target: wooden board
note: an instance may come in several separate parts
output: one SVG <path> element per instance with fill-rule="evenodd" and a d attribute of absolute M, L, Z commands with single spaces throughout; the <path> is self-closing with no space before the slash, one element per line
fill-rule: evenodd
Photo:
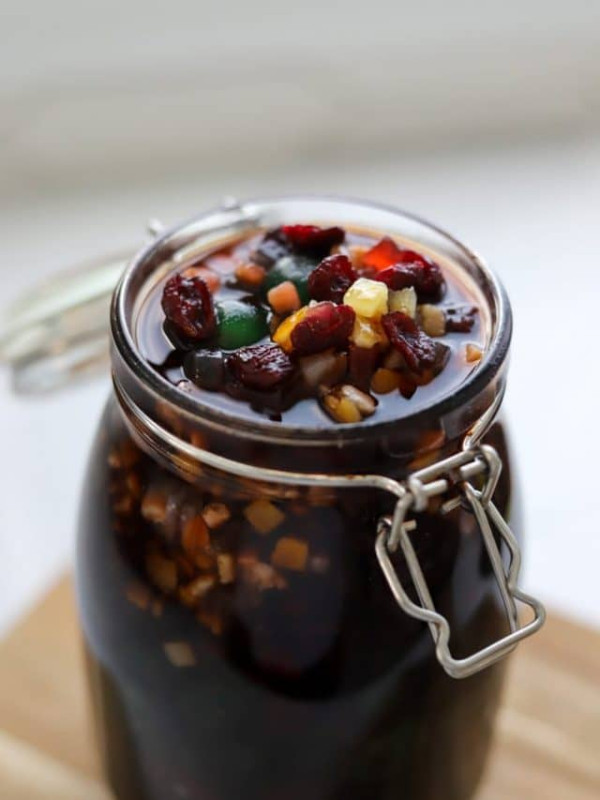
<path fill-rule="evenodd" d="M 504 704 L 498 719 L 497 739 L 490 765 L 477 800 L 599 800 L 600 788 L 600 633 L 552 615 L 542 633 L 522 646 L 513 658 Z M 0 645 L 0 797 L 7 800 L 110 800 L 110 793 L 103 787 L 88 725 L 84 679 L 81 664 L 81 653 L 71 583 L 64 579 Z"/>

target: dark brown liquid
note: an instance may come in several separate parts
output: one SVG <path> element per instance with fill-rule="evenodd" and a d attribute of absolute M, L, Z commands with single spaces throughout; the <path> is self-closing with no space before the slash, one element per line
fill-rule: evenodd
<path fill-rule="evenodd" d="M 340 490 L 331 495 L 299 493 L 296 498 L 274 501 L 283 518 L 274 530 L 260 535 L 246 517 L 247 506 L 256 497 L 246 488 L 208 480 L 193 487 L 166 471 L 132 445 L 112 401 L 102 422 L 88 472 L 80 522 L 78 588 L 99 739 L 109 780 L 118 800 L 438 800 L 465 800 L 472 795 L 484 765 L 501 684 L 502 666 L 495 666 L 462 682 L 447 677 L 436 661 L 428 628 L 403 614 L 390 593 L 373 552 L 377 518 L 390 510 L 390 500 L 374 492 Z M 451 647 L 455 656 L 471 653 L 505 632 L 504 618 L 473 516 L 460 508 L 443 517 L 433 512 L 419 515 L 414 543 L 438 609 L 448 617 L 453 632 Z M 214 502 L 226 505 L 231 518 L 211 534 L 212 556 L 230 554 L 236 567 L 232 579 L 217 575 L 213 587 L 195 603 L 183 602 L 181 588 L 216 569 L 190 560 L 182 542 L 184 521 Z M 301 568 L 274 568 L 281 581 L 247 564 L 273 566 L 275 549 L 288 537 L 306 545 L 308 555 Z M 509 478 L 506 472 L 495 496 L 502 513 L 509 506 Z M 508 464 L 501 429 L 496 426 L 489 438 Z M 147 498 L 153 492 L 167 501 L 153 509 Z M 394 565 L 407 582 L 406 566 L 398 555 Z"/>
<path fill-rule="evenodd" d="M 268 411 L 260 413 L 246 401 L 233 398 L 222 392 L 210 392 L 195 385 L 187 378 L 183 368 L 184 352 L 175 348 L 164 327 L 164 313 L 161 307 L 162 290 L 170 275 L 166 275 L 151 291 L 145 301 L 136 325 L 136 340 L 141 353 L 166 380 L 210 405 L 224 410 L 233 418 L 248 418 L 269 415 Z M 467 333 L 448 333 L 439 340 L 450 347 L 450 358 L 444 369 L 430 383 L 418 387 L 413 397 L 406 399 L 397 391 L 389 394 L 376 396 L 378 408 L 366 424 L 398 419 L 418 411 L 438 399 L 452 394 L 456 389 L 477 366 L 465 360 L 465 343 L 474 343 L 484 351 L 487 337 L 486 324 L 480 314 L 475 315 L 473 329 Z M 242 263 L 246 261 L 261 237 L 256 235 L 216 252 L 206 263 L 216 264 L 222 285 L 215 296 L 216 301 L 248 299 L 248 290 L 237 287 L 234 275 L 227 269 L 231 267 L 230 259 Z M 443 269 L 446 287 L 442 302 L 443 306 L 476 306 L 480 308 L 484 305 L 475 287 L 463 276 L 459 279 L 456 268 L 437 254 L 429 252 L 422 246 L 396 236 L 398 244 L 433 256 Z M 338 425 L 323 411 L 315 397 L 301 400 L 276 415 L 278 422 L 306 427 L 330 427 Z M 378 241 L 377 237 L 370 237 L 349 232 L 347 238 L 347 246 L 360 245 L 370 247 Z M 271 341 L 267 336 L 262 342 Z"/>

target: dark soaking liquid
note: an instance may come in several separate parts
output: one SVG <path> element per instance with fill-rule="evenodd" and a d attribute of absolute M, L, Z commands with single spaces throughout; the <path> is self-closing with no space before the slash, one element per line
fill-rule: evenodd
<path fill-rule="evenodd" d="M 455 265 L 414 242 L 395 237 L 394 242 L 402 252 L 415 252 L 440 266 L 445 281 L 441 297 L 434 302 L 417 300 L 416 320 L 423 331 L 432 333 L 434 344 L 444 351 L 444 366 L 434 378 L 426 368 L 420 376 L 407 372 L 419 385 L 409 385 L 408 394 L 390 387 L 387 365 L 397 368 L 401 355 L 386 343 L 367 341 L 368 347 L 354 346 L 352 341 L 337 348 L 326 348 L 326 354 L 338 353 L 345 362 L 335 376 L 337 384 L 357 384 L 375 400 L 377 410 L 365 419 L 365 424 L 373 424 L 411 414 L 454 391 L 477 365 L 486 347 L 488 321 L 484 313 L 485 304 L 476 286 L 465 274 L 460 275 Z M 220 385 L 204 388 L 211 380 L 197 381 L 194 374 L 194 352 L 225 357 L 236 350 L 230 337 L 220 346 L 219 333 L 200 342 L 188 341 L 169 325 L 161 305 L 165 285 L 173 273 L 161 279 L 148 294 L 138 319 L 136 334 L 139 350 L 161 375 L 184 391 L 226 411 L 234 417 L 259 416 L 287 424 L 311 427 L 329 427 L 340 424 L 328 414 L 317 398 L 318 390 L 307 388 L 302 375 L 302 363 L 315 362 L 318 352 L 305 359 L 292 352 L 296 373 L 284 386 L 273 391 L 247 390 L 240 399 L 227 394 Z M 178 267 L 178 271 L 187 276 L 198 275 L 210 286 L 217 309 L 236 302 L 251 309 L 259 308 L 264 315 L 264 335 L 250 340 L 252 345 L 272 343 L 272 333 L 289 315 L 275 313 L 268 302 L 267 291 L 275 272 L 282 272 L 281 278 L 286 278 L 286 267 L 294 277 L 317 267 L 321 259 L 294 253 L 286 255 L 266 269 L 252 261 L 265 234 L 259 233 L 228 245 L 195 262 Z M 343 245 L 331 249 L 335 253 L 347 254 L 352 263 L 357 265 L 356 277 L 376 277 L 379 272 L 360 265 L 361 253 L 370 251 L 380 241 L 380 237 L 346 231 Z M 263 281 L 254 286 L 243 278 L 246 267 L 251 280 L 253 268 L 266 272 Z M 212 379 L 217 371 L 216 361 L 206 360 L 206 371 Z M 310 297 L 305 294 L 301 301 L 305 308 Z M 445 330 L 439 328 L 440 320 L 445 318 Z"/>
<path fill-rule="evenodd" d="M 439 800 L 465 800 L 472 796 L 484 766 L 504 670 L 499 664 L 461 682 L 448 677 L 437 663 L 429 629 L 401 612 L 383 577 L 374 552 L 377 520 L 392 510 L 392 500 L 382 492 L 298 486 L 266 491 L 259 485 L 203 469 L 192 484 L 179 475 L 175 466 L 164 468 L 131 440 L 115 400 L 111 400 L 103 418 L 88 472 L 80 520 L 78 588 L 99 743 L 107 775 L 117 800 Z M 507 632 L 501 605 L 474 516 L 461 506 L 442 516 L 434 500 L 427 511 L 416 515 L 417 527 L 411 536 L 437 609 L 451 621 L 453 655 L 466 656 Z M 197 388 L 177 361 L 179 350 L 165 333 L 161 301 L 164 280 L 146 297 L 136 334 L 143 354 L 172 382 L 231 412 L 232 416 L 275 415 L 222 391 Z M 487 321 L 478 312 L 469 332 L 444 335 L 452 353 L 443 371 L 407 399 L 398 390 L 378 396 L 376 410 L 363 424 L 392 414 L 400 417 L 438 392 L 452 392 L 474 366 L 463 358 L 467 342 L 484 348 Z M 242 289 L 228 286 L 232 256 L 250 253 L 261 236 L 211 256 L 200 268 L 222 269 L 218 298 L 241 298 Z M 272 424 L 302 420 L 308 425 L 339 425 L 322 409 L 321 398 L 310 397 L 282 410 Z M 444 270 L 446 289 L 440 304 L 472 304 L 480 298 L 449 268 Z M 510 476 L 506 469 L 494 497 L 501 513 L 509 514 Z M 487 438 L 508 464 L 503 432 L 497 424 Z M 406 565 L 398 552 L 391 558 L 405 585 L 410 585 Z M 435 459 L 448 452 L 433 437 L 427 457 Z M 349 238 L 368 248 L 375 240 Z M 395 468 L 382 462 L 381 472 Z M 293 451 L 287 469 L 294 470 Z"/>

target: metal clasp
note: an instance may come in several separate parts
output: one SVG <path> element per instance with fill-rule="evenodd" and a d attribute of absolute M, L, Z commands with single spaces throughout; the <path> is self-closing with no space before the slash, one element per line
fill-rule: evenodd
<path fill-rule="evenodd" d="M 493 496 L 502 468 L 501 458 L 493 447 L 475 443 L 473 438 L 465 440 L 465 447 L 461 452 L 414 473 L 403 483 L 406 492 L 397 501 L 392 518 L 382 518 L 379 523 L 375 547 L 377 558 L 395 599 L 405 613 L 428 624 L 435 644 L 437 660 L 452 678 L 465 678 L 491 665 L 511 652 L 521 640 L 539 630 L 545 621 L 545 610 L 540 602 L 517 588 L 521 559 L 519 546 L 510 528 L 492 501 Z M 410 510 L 418 512 L 425 510 L 430 498 L 443 495 L 454 486 L 460 494 L 442 505 L 440 513 L 446 513 L 464 500 L 469 505 L 477 520 L 510 624 L 510 633 L 462 660 L 453 658 L 449 648 L 451 632 L 449 621 L 435 609 L 431 594 L 408 533 L 411 526 L 406 518 Z M 417 605 L 411 600 L 401 582 L 390 558 L 400 546 L 421 604 Z M 517 601 L 527 606 L 533 611 L 533 620 L 519 627 Z M 507 546 L 510 560 L 506 571 L 492 526 L 496 528 L 501 540 Z M 479 490 L 472 485 L 471 479 L 484 474 L 486 478 L 483 488 Z"/>

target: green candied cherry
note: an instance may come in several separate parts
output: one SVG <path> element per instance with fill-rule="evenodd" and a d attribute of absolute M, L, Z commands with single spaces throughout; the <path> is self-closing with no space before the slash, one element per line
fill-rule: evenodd
<path fill-rule="evenodd" d="M 263 308 L 254 304 L 237 300 L 225 300 L 216 304 L 217 320 L 217 345 L 225 350 L 233 350 L 256 343 L 268 334 L 267 311 Z"/>
<path fill-rule="evenodd" d="M 308 257 L 294 255 L 280 258 L 269 271 L 263 284 L 263 291 L 266 293 L 271 289 L 283 282 L 290 281 L 294 284 L 298 292 L 302 304 L 305 305 L 310 301 L 310 297 L 308 287 L 308 280 L 312 270 L 316 267 L 318 262 Z"/>

